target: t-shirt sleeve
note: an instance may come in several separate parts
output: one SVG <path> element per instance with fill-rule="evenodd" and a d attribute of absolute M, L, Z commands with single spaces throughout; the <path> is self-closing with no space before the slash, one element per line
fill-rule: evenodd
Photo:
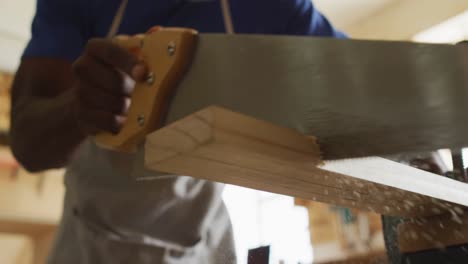
<path fill-rule="evenodd" d="M 348 37 L 342 32 L 334 28 L 327 18 L 316 9 L 311 0 L 291 0 L 295 2 L 294 10 L 287 26 L 287 33 L 297 35 L 309 35 L 342 38 Z"/>
<path fill-rule="evenodd" d="M 85 34 L 85 18 L 82 14 L 82 5 L 79 0 L 37 0 L 36 12 L 31 29 L 31 38 L 24 51 L 22 58 L 35 57 L 42 57 L 66 59 L 71 62 L 75 60 L 81 52 L 86 42 Z"/>

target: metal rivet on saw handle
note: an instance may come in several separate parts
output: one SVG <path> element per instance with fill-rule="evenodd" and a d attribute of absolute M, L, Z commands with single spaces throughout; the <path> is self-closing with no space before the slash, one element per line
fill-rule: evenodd
<path fill-rule="evenodd" d="M 173 41 L 171 41 L 168 45 L 168 50 L 167 48 L 169 56 L 173 56 L 175 54 L 176 50 L 176 43 Z"/>
<path fill-rule="evenodd" d="M 145 122 L 145 116 L 142 114 L 138 116 L 137 121 L 139 125 L 140 126 L 144 126 Z"/>
<path fill-rule="evenodd" d="M 151 85 L 153 84 L 155 80 L 155 76 L 153 72 L 150 72 L 147 77 L 146 82 L 147 84 Z"/>

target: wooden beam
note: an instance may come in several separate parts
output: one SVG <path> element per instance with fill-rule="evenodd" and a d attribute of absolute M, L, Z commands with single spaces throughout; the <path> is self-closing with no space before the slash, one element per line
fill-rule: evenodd
<path fill-rule="evenodd" d="M 437 0 L 400 0 L 377 12 L 371 16 L 359 21 L 344 29 L 351 37 L 361 39 L 403 40 L 409 40 L 416 34 L 440 23 L 465 11 L 468 9 L 468 1 L 464 0 L 450 0 L 449 2 Z"/>
<path fill-rule="evenodd" d="M 459 204 L 464 206 L 468 205 L 468 186 L 466 183 L 453 180 L 449 178 L 441 176 L 388 160 L 382 158 L 375 157 L 371 158 L 355 159 L 350 159 L 334 161 L 328 161 L 320 168 L 350 176 L 354 178 L 370 181 L 380 185 L 392 187 L 410 192 L 422 194 L 435 198 Z M 431 203 L 436 204 L 437 200 Z"/>
<path fill-rule="evenodd" d="M 43 220 L 37 219 L 28 219 L 24 218 L 22 219 L 14 217 L 4 215 L 0 215 L 0 233 L 4 233 L 22 235 L 33 237 L 39 237 L 50 233 L 56 231 L 57 224 Z"/>
<path fill-rule="evenodd" d="M 365 179 L 364 174 L 361 179 L 319 168 L 323 165 L 320 154 L 320 149 L 315 138 L 305 136 L 291 129 L 285 128 L 217 107 L 209 107 L 174 123 L 149 135 L 146 142 L 146 165 L 149 169 L 210 180 L 322 202 L 349 207 L 354 207 L 383 214 L 406 216 L 415 216 L 439 214 L 447 210 L 451 205 L 435 199 L 393 187 L 375 183 Z M 384 169 L 398 178 L 410 178 L 421 171 L 396 162 L 389 162 Z M 377 175 L 366 175 L 371 179 Z M 376 173 L 375 169 L 369 171 Z"/>

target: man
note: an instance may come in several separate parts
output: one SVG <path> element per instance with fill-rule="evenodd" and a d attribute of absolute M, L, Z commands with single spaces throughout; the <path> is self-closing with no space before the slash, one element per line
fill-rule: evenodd
<path fill-rule="evenodd" d="M 122 154 L 98 148 L 89 137 L 100 131 L 118 132 L 125 120 L 134 83 L 145 78 L 146 66 L 126 51 L 104 39 L 122 3 L 116 0 L 85 1 L 81 0 L 38 0 L 36 14 L 32 27 L 32 37 L 25 51 L 13 86 L 12 103 L 12 149 L 17 158 L 28 171 L 39 171 L 53 168 L 68 167 L 65 178 L 66 192 L 63 217 L 49 261 L 50 264 L 61 263 L 235 263 L 232 233 L 228 215 L 221 198 L 222 185 L 186 177 L 160 174 L 143 170 L 141 150 L 136 154 Z M 237 33 L 287 34 L 342 37 L 314 7 L 309 0 L 232 0 L 230 4 L 233 25 Z M 154 25 L 188 27 L 203 32 L 224 32 L 221 4 L 219 0 L 142 0 L 128 2 L 117 34 L 135 34 L 145 32 Z M 153 179 L 149 181 L 136 181 L 137 176 Z"/>

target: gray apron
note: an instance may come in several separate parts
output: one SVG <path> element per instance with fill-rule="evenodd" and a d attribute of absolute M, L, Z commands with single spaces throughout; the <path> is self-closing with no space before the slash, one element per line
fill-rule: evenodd
<path fill-rule="evenodd" d="M 231 225 L 228 214 L 222 199 L 223 185 L 189 177 L 163 174 L 146 170 L 143 166 L 143 149 L 134 154 L 127 154 L 104 150 L 88 139 L 80 148 L 67 170 L 65 177 L 66 193 L 63 215 L 55 243 L 48 261 L 49 264 L 71 264 L 130 263 L 134 264 L 159 263 L 182 263 L 225 264 L 236 263 Z"/>

